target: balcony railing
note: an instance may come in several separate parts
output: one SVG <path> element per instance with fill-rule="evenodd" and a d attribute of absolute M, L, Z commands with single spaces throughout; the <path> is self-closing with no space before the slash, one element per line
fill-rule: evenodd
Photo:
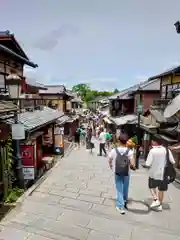
<path fill-rule="evenodd" d="M 162 104 L 167 105 L 168 103 L 171 99 L 156 99 L 153 101 L 153 105 L 161 105 Z"/>
<path fill-rule="evenodd" d="M 157 99 L 153 101 L 153 106 L 152 104 L 151 108 L 161 111 L 164 111 L 167 106 L 170 100 L 171 102 L 171 99 L 170 99 Z"/>

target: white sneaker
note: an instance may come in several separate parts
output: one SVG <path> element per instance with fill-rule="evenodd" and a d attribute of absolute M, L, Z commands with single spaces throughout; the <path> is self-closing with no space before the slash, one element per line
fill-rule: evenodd
<path fill-rule="evenodd" d="M 161 204 L 159 207 L 158 205 L 157 209 L 156 207 L 157 211 L 162 211 L 163 209 Z"/>
<path fill-rule="evenodd" d="M 121 208 L 116 207 L 116 209 L 120 214 L 124 215 L 125 213 L 124 209 L 119 209 Z"/>
<path fill-rule="evenodd" d="M 154 200 L 150 206 L 150 208 L 154 208 L 160 206 L 161 205 L 159 201 L 160 200 Z"/>

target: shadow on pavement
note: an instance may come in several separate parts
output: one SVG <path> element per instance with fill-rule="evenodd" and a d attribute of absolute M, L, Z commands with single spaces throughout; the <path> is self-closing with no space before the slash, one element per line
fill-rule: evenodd
<path fill-rule="evenodd" d="M 163 210 L 170 210 L 171 209 L 169 203 L 165 202 L 162 204 Z M 147 204 L 149 205 L 147 206 L 150 206 L 152 202 L 152 200 L 153 199 L 149 198 L 143 201 Z M 155 209 L 152 210 L 155 211 Z"/>
<path fill-rule="evenodd" d="M 149 213 L 151 210 L 148 203 L 147 202 L 143 200 L 139 200 L 129 199 L 128 202 L 128 212 L 130 212 L 141 215 L 145 215 L 149 214 Z"/>

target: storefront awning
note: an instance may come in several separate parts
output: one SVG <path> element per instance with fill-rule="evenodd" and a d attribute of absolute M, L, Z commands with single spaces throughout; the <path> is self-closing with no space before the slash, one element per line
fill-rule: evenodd
<path fill-rule="evenodd" d="M 63 116 L 64 114 L 65 113 L 46 107 L 45 106 L 43 110 L 36 110 L 32 112 L 26 112 L 18 114 L 18 123 L 20 123 L 24 125 L 25 131 L 29 131 L 32 132 L 33 130 L 41 128 L 41 127 L 50 123 Z M 10 118 L 5 121 L 9 124 L 13 124 L 14 122 L 14 118 Z"/>
<path fill-rule="evenodd" d="M 72 120 L 71 119 L 69 116 L 65 115 L 61 117 L 56 121 L 58 122 L 55 122 L 59 125 L 63 125 L 65 123 L 70 121 L 68 120 Z"/>
<path fill-rule="evenodd" d="M 112 124 L 112 122 L 108 117 L 104 117 L 103 119 L 106 123 L 111 124 Z"/>
<path fill-rule="evenodd" d="M 131 122 L 137 119 L 137 115 L 132 114 L 128 114 L 128 115 L 117 117 L 112 117 L 110 118 L 112 122 L 113 122 L 118 126 L 128 124 L 134 124 Z"/>

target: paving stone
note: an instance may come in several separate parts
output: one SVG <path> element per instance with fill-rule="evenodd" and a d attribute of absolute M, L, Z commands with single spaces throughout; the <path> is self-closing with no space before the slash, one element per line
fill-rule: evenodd
<path fill-rule="evenodd" d="M 104 233 L 92 230 L 89 235 L 87 239 L 88 240 L 114 240 L 114 236 Z"/>
<path fill-rule="evenodd" d="M 30 233 L 23 230 L 19 230 L 14 228 L 9 228 L 5 227 L 0 233 L 0 239 L 5 240 L 26 240 L 30 235 Z"/>
<path fill-rule="evenodd" d="M 89 212 L 97 215 L 101 215 L 102 217 L 106 217 L 110 218 L 115 217 L 115 218 L 119 217 L 119 213 L 116 211 L 115 207 L 102 205 L 98 204 L 93 204 L 93 205 Z"/>
<path fill-rule="evenodd" d="M 114 192 L 110 193 L 112 192 L 102 192 L 102 195 L 100 195 L 104 198 L 111 199 L 115 199 L 116 195 L 116 194 L 115 190 Z"/>
<path fill-rule="evenodd" d="M 127 223 L 123 222 L 123 221 L 104 219 L 97 219 L 95 218 L 94 220 L 93 218 L 87 226 L 88 228 L 99 231 L 109 234 L 114 235 L 122 237 L 120 238 L 130 239 L 133 228 L 132 226 Z M 123 215 L 122 217 L 124 217 Z"/>
<path fill-rule="evenodd" d="M 133 240 L 137 240 L 141 239 L 145 236 L 146 240 L 158 239 L 159 240 L 180 240 L 180 236 L 179 235 L 175 235 L 167 232 L 163 232 L 157 228 L 144 229 L 139 227 L 138 227 L 134 229 L 132 233 L 132 237 L 131 239 Z"/>
<path fill-rule="evenodd" d="M 65 190 L 66 191 L 74 193 L 77 193 L 81 190 L 78 188 L 70 188 L 66 187 Z"/>
<path fill-rule="evenodd" d="M 48 205 L 45 203 L 34 202 L 29 200 L 27 201 L 26 201 L 22 207 L 22 211 L 35 214 L 36 215 L 44 216 L 46 217 L 55 219 L 63 212 L 59 205 Z"/>
<path fill-rule="evenodd" d="M 79 200 L 87 201 L 88 202 L 102 204 L 104 200 L 104 199 L 99 197 L 86 195 L 80 194 L 78 197 Z"/>
<path fill-rule="evenodd" d="M 54 190 L 54 189 L 50 191 L 51 194 L 56 195 L 62 197 L 75 198 L 76 199 L 77 198 L 79 194 L 78 193 L 74 193 L 72 192 L 66 191 L 66 188 L 64 191 L 58 190 L 60 191 L 56 190 Z"/>
<path fill-rule="evenodd" d="M 28 232 L 33 233 L 33 237 L 34 235 L 37 236 L 35 235 L 45 237 L 49 239 L 56 240 L 72 240 L 72 238 L 66 237 L 59 234 L 53 233 L 42 229 L 38 229 L 31 226 L 28 226 L 26 229 Z"/>
<path fill-rule="evenodd" d="M 73 188 L 86 189 L 87 187 L 87 185 L 83 184 L 82 184 L 69 183 L 65 186 L 68 188 Z"/>
<path fill-rule="evenodd" d="M 95 191 L 87 189 L 82 189 L 84 190 L 80 190 L 79 193 L 80 194 L 82 194 L 87 195 L 100 197 L 101 195 L 101 191 Z"/>
<path fill-rule="evenodd" d="M 48 193 L 40 192 L 35 192 L 30 196 L 30 200 L 35 201 L 43 202 L 51 205 L 54 204 L 58 204 L 62 197 L 61 196 L 57 196 L 53 195 L 49 192 Z"/>
<path fill-rule="evenodd" d="M 126 240 L 147 239 L 160 239 L 179 240 L 180 232 L 179 223 L 180 225 L 180 213 L 179 202 L 180 196 L 179 185 L 171 184 L 165 196 L 164 203 L 162 212 L 157 212 L 149 211 L 147 205 L 143 205 L 143 199 L 146 204 L 151 204 L 150 194 L 147 185 L 148 177 L 145 169 L 140 169 L 131 175 L 129 198 L 133 200 L 129 204 L 129 210 L 125 216 L 121 216 L 115 209 L 115 196 L 114 177 L 111 171 L 109 171 L 107 164 L 107 159 L 96 157 L 96 153 L 92 156 L 82 148 L 80 150 L 72 152 L 72 154 L 66 157 L 61 160 L 61 165 L 56 166 L 46 180 L 35 191 L 32 195 L 28 197 L 9 214 L 6 217 L 1 223 L 0 228 L 0 239 L 9 240 L 16 239 L 16 235 L 21 240 L 27 238 L 31 240 L 41 239 L 66 240 L 74 239 L 89 240 L 101 239 Z M 1 237 L 2 234 L 10 234 L 5 238 Z"/>
<path fill-rule="evenodd" d="M 64 224 L 66 223 L 67 224 L 72 223 L 82 227 L 86 227 L 90 221 L 95 216 L 92 216 L 88 213 L 84 213 L 79 211 L 73 210 L 65 209 L 63 213 L 57 218 L 57 220 Z"/>
<path fill-rule="evenodd" d="M 29 236 L 28 240 L 52 240 L 52 239 L 42 236 L 38 235 L 34 235 L 30 237 Z"/>
<path fill-rule="evenodd" d="M 90 203 L 78 200 L 77 199 L 63 198 L 60 202 L 60 204 L 65 205 L 69 207 L 74 208 L 80 210 L 84 210 L 88 211 L 92 206 L 92 203 Z"/>
<path fill-rule="evenodd" d="M 114 199 L 105 199 L 103 203 L 104 205 L 109 206 L 115 207 L 116 205 L 116 200 Z"/>
<path fill-rule="evenodd" d="M 14 223 L 19 224 L 17 223 L 25 225 L 29 225 L 36 221 L 39 217 L 40 216 L 29 213 L 22 212 L 18 214 L 13 220 Z"/>
<path fill-rule="evenodd" d="M 83 240 L 87 239 L 87 237 L 89 233 L 89 229 L 84 228 L 70 223 L 63 224 L 62 225 L 60 221 L 55 221 L 49 220 L 45 223 L 46 224 L 42 226 L 44 230 L 48 231 L 65 236 L 77 239 Z"/>

